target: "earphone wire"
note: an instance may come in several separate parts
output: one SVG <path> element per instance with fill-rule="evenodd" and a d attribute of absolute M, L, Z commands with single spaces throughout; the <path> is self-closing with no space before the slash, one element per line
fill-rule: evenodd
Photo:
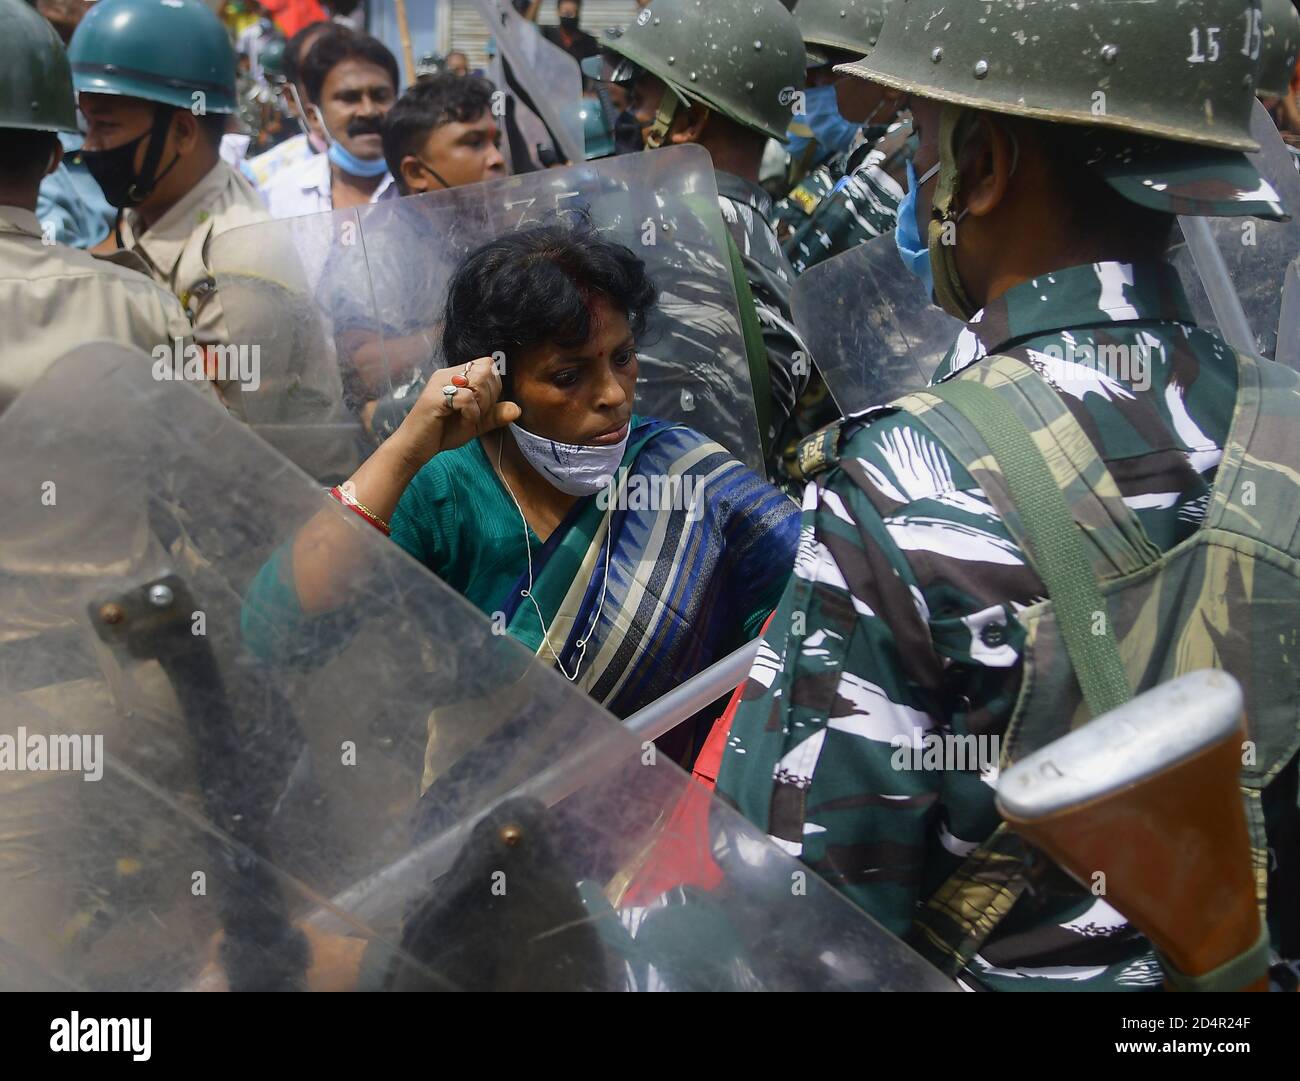
<path fill-rule="evenodd" d="M 552 645 L 542 612 L 533 594 L 534 579 L 528 525 L 520 504 L 505 476 L 502 467 L 502 457 L 504 446 L 505 434 L 502 430 L 499 434 L 498 454 L 496 466 L 497 472 L 520 516 L 524 531 L 528 571 L 528 588 L 521 592 L 531 603 L 537 615 L 544 642 L 562 674 L 571 682 L 576 682 L 586 651 L 587 645 L 595 631 L 603 612 L 608 586 L 611 537 L 612 531 L 608 522 L 606 528 L 604 578 L 600 602 L 585 635 L 576 641 L 580 651 L 572 675 L 565 667 L 561 658 Z"/>

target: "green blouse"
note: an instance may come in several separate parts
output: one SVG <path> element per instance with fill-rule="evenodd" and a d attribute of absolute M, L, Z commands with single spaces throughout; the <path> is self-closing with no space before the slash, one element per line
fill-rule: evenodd
<path fill-rule="evenodd" d="M 544 544 L 525 522 L 489 460 L 480 440 L 476 438 L 459 448 L 436 455 L 413 477 L 390 520 L 391 539 L 489 616 L 503 607 L 508 592 L 527 570 L 528 558 L 524 534 L 536 555 Z"/>

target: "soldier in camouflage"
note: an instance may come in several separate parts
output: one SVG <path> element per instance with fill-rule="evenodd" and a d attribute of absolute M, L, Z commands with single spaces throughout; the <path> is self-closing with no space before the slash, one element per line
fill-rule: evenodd
<path fill-rule="evenodd" d="M 645 148 L 698 142 L 714 156 L 720 210 L 744 271 L 737 293 L 750 292 L 753 302 L 739 296 L 743 319 L 751 307 L 758 324 L 745 330 L 761 431 L 771 474 L 778 471 L 787 428 L 796 402 L 808 384 L 811 367 L 805 347 L 794 328 L 788 299 L 794 274 L 776 238 L 771 197 L 757 183 L 766 138 L 784 139 L 804 78 L 804 47 L 794 20 L 777 0 L 712 0 L 706 6 L 689 0 L 658 0 L 643 9 L 624 33 L 601 41 L 608 55 L 584 61 L 584 73 L 600 81 L 626 84 Z"/>
<path fill-rule="evenodd" d="M 989 989 L 1155 989 L 1162 970 L 1147 941 L 1105 901 L 1007 842 L 993 801 L 999 770 L 1089 717 L 1053 618 L 1038 552 L 984 438 L 945 404 L 953 383 L 977 382 L 996 391 L 1031 432 L 1085 541 L 1110 614 L 1093 634 L 1120 634 L 1130 693 L 1192 665 L 1225 668 L 1245 684 L 1251 738 L 1269 749 L 1257 771 L 1243 777 L 1259 893 L 1271 934 L 1271 961 L 1298 956 L 1296 697 L 1287 654 L 1300 596 L 1293 568 L 1300 390 L 1289 368 L 1237 356 L 1215 335 L 1195 326 L 1180 280 L 1164 258 L 1177 214 L 1285 217 L 1278 196 L 1245 157 L 1263 26 L 1259 7 L 1207 0 L 1167 10 L 1086 0 L 1070 5 L 999 0 L 970 11 L 931 0 L 893 3 L 874 51 L 846 71 L 908 95 L 920 142 L 897 234 L 903 261 L 966 326 L 925 392 L 847 419 L 801 446 L 808 484 L 798 565 L 743 692 L 718 776 L 718 791 L 765 831 L 966 987 Z M 1183 555 L 1228 534 L 1222 559 L 1208 559 L 1181 591 L 1174 576 Z M 952 737 L 974 737 L 982 752 L 958 763 L 942 750 Z M 1268 498 L 1241 498 L 1241 476 L 1270 486 Z M 1252 949 L 1252 964 L 1270 961 L 1267 934 Z"/>
<path fill-rule="evenodd" d="M 833 68 L 866 54 L 874 47 L 884 15 L 885 0 L 800 0 L 794 10 L 807 49 L 809 94 L 818 86 L 833 88 L 839 115 L 862 126 L 851 144 L 824 160 L 805 176 L 797 177 L 790 193 L 776 204 L 776 225 L 785 251 L 797 274 L 849 248 L 892 230 L 905 181 L 905 168 L 914 147 L 909 118 L 897 115 L 898 95 L 884 88 L 835 72 Z"/>

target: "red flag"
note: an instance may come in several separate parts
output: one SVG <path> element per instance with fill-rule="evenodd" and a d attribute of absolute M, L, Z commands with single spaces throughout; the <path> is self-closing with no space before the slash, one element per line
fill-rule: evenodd
<path fill-rule="evenodd" d="M 291 37 L 304 27 L 313 23 L 327 20 L 327 14 L 317 0 L 261 0 L 261 6 L 267 11 L 286 37 Z"/>

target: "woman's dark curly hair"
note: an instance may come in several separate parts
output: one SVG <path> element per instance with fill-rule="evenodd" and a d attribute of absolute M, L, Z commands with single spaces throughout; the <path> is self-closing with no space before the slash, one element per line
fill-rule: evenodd
<path fill-rule="evenodd" d="M 639 337 L 657 300 L 657 290 L 647 274 L 644 263 L 628 248 L 603 237 L 584 219 L 529 228 L 493 239 L 466 256 L 449 283 L 442 348 L 449 367 L 504 350 L 509 358 L 511 351 L 551 342 L 562 348 L 575 348 L 591 337 L 591 300 L 601 296 L 626 316 L 633 336 Z"/>

